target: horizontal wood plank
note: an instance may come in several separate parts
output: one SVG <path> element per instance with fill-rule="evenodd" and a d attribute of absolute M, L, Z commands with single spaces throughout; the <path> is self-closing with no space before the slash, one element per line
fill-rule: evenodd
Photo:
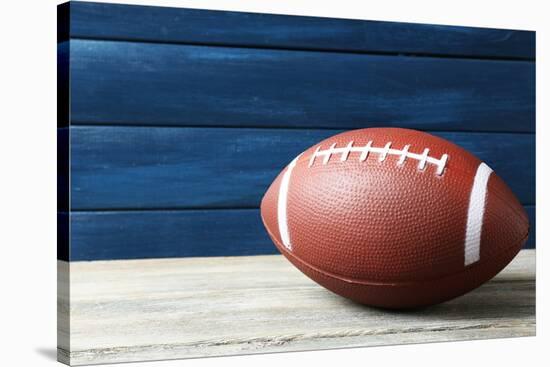
<path fill-rule="evenodd" d="M 74 212 L 70 214 L 71 224 L 71 249 L 70 256 L 71 261 L 179 257 L 237 256 L 274 254 L 278 252 L 264 229 L 258 209 L 228 209 L 223 210 L 146 211 L 130 212 Z M 535 248 L 535 206 L 525 206 L 531 225 L 530 235 L 525 248 Z M 58 223 L 66 223 L 67 214 L 61 214 Z M 59 259 L 68 260 L 68 255 Z"/>
<path fill-rule="evenodd" d="M 70 37 L 79 38 L 140 40 L 152 42 L 163 42 L 273 48 L 313 49 L 359 52 L 430 54 L 453 56 L 535 59 L 535 32 L 482 28 L 341 19 L 205 10 L 80 2 L 71 2 L 70 11 L 71 18 Z"/>
<path fill-rule="evenodd" d="M 72 210 L 172 208 L 213 208 L 258 207 L 262 196 L 279 172 L 298 154 L 319 141 L 338 132 L 338 130 L 261 129 L 239 128 L 154 128 L 81 126 L 71 128 L 71 200 Z M 535 204 L 535 134 L 457 133 L 434 133 L 467 149 L 491 166 L 510 186 L 523 204 Z"/>
<path fill-rule="evenodd" d="M 70 183 L 70 179 L 69 175 L 70 171 L 70 165 L 69 158 L 70 146 L 69 127 L 57 128 L 57 208 L 58 212 L 65 212 L 69 210 Z"/>
<path fill-rule="evenodd" d="M 57 40 L 58 44 L 68 40 L 70 36 L 70 23 L 71 25 L 70 10 L 71 6 L 74 5 L 74 2 L 65 2 L 57 5 Z M 85 20 L 86 23 L 89 20 Z"/>
<path fill-rule="evenodd" d="M 71 124 L 214 126 L 300 127 L 351 128 L 374 126 L 394 126 L 438 130 L 534 132 L 535 128 L 535 63 L 522 61 L 471 60 L 297 51 L 215 47 L 87 40 L 70 40 Z"/>
<path fill-rule="evenodd" d="M 60 343 L 59 357 L 74 365 L 259 353 L 367 346 L 528 336 L 535 336 L 535 250 L 523 250 L 512 263 L 491 281 L 464 296 L 436 306 L 404 312 L 392 312 L 360 305 L 329 292 L 304 276 L 280 255 L 268 256 L 150 260 L 75 262 L 70 264 L 70 305 L 67 293 L 58 294 L 58 318 L 70 319 L 70 349 Z M 68 271 L 67 263 L 59 261 L 59 272 Z M 69 330 L 61 329 L 59 333 L 66 336 Z M 60 328 L 67 327 L 69 323 L 59 323 Z M 68 277 L 61 277 L 60 282 L 68 282 Z"/>
<path fill-rule="evenodd" d="M 71 261 L 179 257 L 216 256 L 236 256 L 278 253 L 266 232 L 261 221 L 259 209 L 229 209 L 225 210 L 196 210 L 113 212 L 74 212 L 70 214 L 71 222 Z"/>
<path fill-rule="evenodd" d="M 69 42 L 61 42 L 57 44 L 57 127 L 65 127 L 69 125 L 70 117 L 70 68 L 69 64 L 70 60 L 70 46 Z M 60 14 L 58 14 L 59 21 L 57 26 L 62 28 L 62 23 L 64 22 L 68 23 L 67 15 L 62 13 L 61 9 L 67 9 L 67 7 L 59 7 Z"/>

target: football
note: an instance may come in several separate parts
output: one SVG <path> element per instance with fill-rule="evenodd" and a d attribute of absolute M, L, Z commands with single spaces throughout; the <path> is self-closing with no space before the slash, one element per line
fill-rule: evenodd
<path fill-rule="evenodd" d="M 270 186 L 261 201 L 261 214 L 264 225 L 277 248 L 290 262 L 311 279 L 334 293 L 363 304 L 386 308 L 412 308 L 440 303 L 467 293 L 492 278 L 512 260 L 525 243 L 529 230 L 528 217 L 522 206 L 509 188 L 488 165 L 455 144 L 430 134 L 413 130 L 396 128 L 368 128 L 341 133 L 312 146 L 289 163 Z"/>

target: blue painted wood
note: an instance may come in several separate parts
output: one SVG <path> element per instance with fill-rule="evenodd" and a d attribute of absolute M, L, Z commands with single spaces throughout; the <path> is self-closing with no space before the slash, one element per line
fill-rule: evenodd
<path fill-rule="evenodd" d="M 71 127 L 71 201 L 73 210 L 92 209 L 156 208 L 257 207 L 264 192 L 279 172 L 300 152 L 329 136 L 336 134 L 340 130 L 261 129 L 239 128 L 199 128 L 95 127 Z M 510 185 L 523 204 L 533 204 L 535 199 L 535 136 L 531 134 L 462 133 L 435 133 L 440 136 L 456 143 L 467 149 L 489 164 Z"/>
<path fill-rule="evenodd" d="M 71 213 L 72 241 L 71 261 L 161 257 L 218 256 L 227 256 L 269 254 L 277 253 L 262 225 L 258 209 L 232 209 L 224 210 L 160 211 Z"/>
<path fill-rule="evenodd" d="M 70 149 L 69 140 L 69 127 L 65 128 L 58 128 L 57 131 L 57 208 L 58 212 L 67 212 L 69 209 L 69 195 L 70 191 L 69 168 L 69 153 Z"/>
<path fill-rule="evenodd" d="M 70 257 L 71 247 L 78 255 L 82 249 L 78 244 L 74 246 L 70 241 L 70 215 L 66 212 L 58 212 L 57 217 L 57 260 L 69 261 Z M 91 256 L 90 260 L 94 258 Z"/>
<path fill-rule="evenodd" d="M 87 260 L 187 256 L 221 256 L 277 253 L 262 226 L 257 207 L 264 191 L 285 164 L 307 147 L 341 129 L 375 126 L 398 126 L 441 131 L 437 134 L 467 148 L 484 160 L 506 180 L 524 204 L 535 204 L 535 32 L 258 14 L 73 2 L 58 7 L 58 126 L 58 228 L 58 259 Z M 535 247 L 535 206 L 526 206 L 533 227 L 526 247 Z M 68 150 L 71 139 L 72 207 L 69 211 Z M 87 125 L 129 125 L 123 127 Z"/>
<path fill-rule="evenodd" d="M 278 253 L 264 229 L 258 209 L 230 209 L 226 210 L 147 211 L 127 212 L 79 212 L 71 213 L 72 244 L 71 249 L 71 261 L 175 257 L 210 256 L 238 256 L 272 254 Z M 525 247 L 533 248 L 535 243 L 535 231 L 533 230 Z M 535 207 L 526 207 L 534 224 Z"/>
<path fill-rule="evenodd" d="M 66 3 L 58 4 L 57 7 L 57 41 L 58 43 L 66 41 L 70 38 L 71 18 L 71 14 L 70 9 L 76 4 L 67 2 Z"/>
<path fill-rule="evenodd" d="M 533 62 L 404 57 L 277 50 L 267 50 L 103 41 L 71 40 L 71 124 L 88 124 L 299 127 L 350 128 L 373 126 L 396 126 L 438 130 L 534 132 L 535 128 L 535 66 Z"/>
<path fill-rule="evenodd" d="M 109 39 L 142 40 L 157 42 L 168 42 L 255 47 L 312 49 L 367 52 L 430 54 L 479 57 L 524 58 L 535 59 L 535 32 L 436 25 L 294 16 L 173 8 L 75 2 L 71 2 L 71 37 Z"/>
<path fill-rule="evenodd" d="M 69 55 L 70 51 L 69 46 L 70 46 L 68 41 L 64 42 L 58 43 L 57 48 L 57 127 L 64 127 L 69 125 L 70 113 L 70 98 Z"/>

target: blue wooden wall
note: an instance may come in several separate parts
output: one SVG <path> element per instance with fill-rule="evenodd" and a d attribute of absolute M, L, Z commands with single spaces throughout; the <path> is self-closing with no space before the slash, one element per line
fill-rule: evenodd
<path fill-rule="evenodd" d="M 398 126 L 426 130 L 459 144 L 484 160 L 509 184 L 529 213 L 533 229 L 527 247 L 535 247 L 535 32 L 383 22 L 75 2 L 67 3 L 58 7 L 58 117 L 58 195 L 59 259 L 84 260 L 190 256 L 217 256 L 277 253 L 263 228 L 258 209 L 261 196 L 280 170 L 297 154 L 321 139 L 346 129 L 376 126 Z"/>

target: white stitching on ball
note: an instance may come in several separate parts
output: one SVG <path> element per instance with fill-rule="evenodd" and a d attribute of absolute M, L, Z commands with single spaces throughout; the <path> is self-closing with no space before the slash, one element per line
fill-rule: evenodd
<path fill-rule="evenodd" d="M 326 150 L 321 150 L 321 146 L 318 146 L 315 151 L 311 156 L 308 167 L 312 167 L 317 157 L 323 157 L 322 165 L 326 165 L 333 154 L 341 154 L 340 161 L 343 162 L 347 160 L 351 152 L 360 152 L 359 162 L 365 161 L 371 152 L 379 154 L 378 161 L 383 162 L 388 155 L 399 155 L 398 165 L 404 164 L 407 158 L 413 159 L 419 161 L 418 166 L 418 170 L 424 170 L 427 164 L 431 164 L 437 166 L 436 174 L 441 175 L 445 168 L 448 158 L 448 154 L 443 154 L 439 159 L 429 156 L 429 149 L 425 148 L 422 154 L 413 153 L 409 151 L 410 145 L 407 145 L 401 150 L 391 148 L 392 142 L 386 143 L 384 147 L 372 147 L 372 140 L 362 147 L 353 147 L 353 140 L 344 147 L 336 148 L 336 143 L 334 143 Z"/>

